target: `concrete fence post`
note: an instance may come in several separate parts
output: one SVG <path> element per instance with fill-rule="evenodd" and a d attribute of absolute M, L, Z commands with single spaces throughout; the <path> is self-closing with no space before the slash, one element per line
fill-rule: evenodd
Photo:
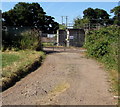
<path fill-rule="evenodd" d="M 69 47 L 69 30 L 68 29 L 66 30 L 67 34 L 67 38 L 66 39 L 67 43 L 67 47 Z"/>
<path fill-rule="evenodd" d="M 57 46 L 59 46 L 59 30 L 57 30 Z"/>

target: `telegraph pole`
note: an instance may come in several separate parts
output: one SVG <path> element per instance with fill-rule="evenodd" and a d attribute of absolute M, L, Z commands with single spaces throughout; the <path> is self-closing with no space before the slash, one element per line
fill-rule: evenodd
<path fill-rule="evenodd" d="M 69 36 L 68 23 L 68 16 L 61 16 L 62 18 L 62 25 L 64 22 L 63 23 L 64 19 L 63 21 L 64 17 L 66 21 L 65 23 L 67 35 L 66 42 L 67 47 L 69 47 Z"/>
<path fill-rule="evenodd" d="M 68 16 L 61 16 L 62 20 L 62 25 L 64 22 L 64 17 L 66 20 L 66 24 L 65 24 L 67 28 L 68 24 Z"/>
<path fill-rule="evenodd" d="M 63 23 L 63 16 L 61 16 L 62 18 L 62 25 Z"/>
<path fill-rule="evenodd" d="M 66 28 L 68 24 L 68 16 L 66 16 Z"/>

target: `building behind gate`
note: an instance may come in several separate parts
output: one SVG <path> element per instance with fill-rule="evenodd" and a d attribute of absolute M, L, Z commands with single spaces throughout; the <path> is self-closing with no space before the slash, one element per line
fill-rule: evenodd
<path fill-rule="evenodd" d="M 71 46 L 80 47 L 84 45 L 85 39 L 85 33 L 84 29 L 72 29 L 60 30 L 60 28 L 57 32 L 57 42 L 58 46 L 67 46 L 67 47 Z"/>

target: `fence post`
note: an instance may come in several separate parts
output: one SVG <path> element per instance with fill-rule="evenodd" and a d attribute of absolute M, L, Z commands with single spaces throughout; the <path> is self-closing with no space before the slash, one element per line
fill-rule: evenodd
<path fill-rule="evenodd" d="M 67 47 L 69 47 L 69 30 L 67 28 L 66 32 L 67 30 L 67 40 L 66 38 L 67 43 Z"/>
<path fill-rule="evenodd" d="M 57 30 L 57 46 L 59 46 L 59 30 Z"/>

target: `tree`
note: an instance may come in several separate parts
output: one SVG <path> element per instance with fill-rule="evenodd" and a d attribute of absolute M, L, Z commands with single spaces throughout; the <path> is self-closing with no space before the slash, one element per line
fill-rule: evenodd
<path fill-rule="evenodd" d="M 94 20 L 98 17 L 96 17 L 96 13 L 94 9 L 90 8 L 86 9 L 83 11 L 84 17 L 83 15 L 84 20 L 86 18 L 90 20 L 90 23 L 95 23 L 96 20 Z"/>
<path fill-rule="evenodd" d="M 80 17 L 76 17 L 78 18 L 74 19 L 74 28 L 81 28 L 86 27 L 84 26 L 89 24 L 89 19 L 87 18 L 83 18 L 83 19 Z"/>
<path fill-rule="evenodd" d="M 96 8 L 95 10 L 96 16 L 96 22 L 101 24 L 102 25 L 107 25 L 109 22 L 109 16 L 110 16 L 105 10 Z"/>
<path fill-rule="evenodd" d="M 14 8 L 6 12 L 2 13 L 3 23 L 6 26 L 27 26 L 39 28 L 41 30 L 47 33 L 47 32 L 52 33 L 52 32 L 56 32 L 56 29 L 58 29 L 58 25 L 59 26 L 57 22 L 55 22 L 53 17 L 49 16 L 47 16 L 43 9 L 40 5 L 41 4 L 35 3 L 30 3 L 20 2 L 14 6 Z"/>
<path fill-rule="evenodd" d="M 82 17 L 84 18 L 88 18 L 89 19 L 91 24 L 96 23 L 98 23 L 102 25 L 107 25 L 108 24 L 109 16 L 110 16 L 105 10 L 96 8 L 97 9 L 89 8 L 83 11 L 84 16 Z"/>
<path fill-rule="evenodd" d="M 59 24 L 59 29 L 61 29 L 65 30 L 67 27 L 65 25 L 61 24 Z"/>
<path fill-rule="evenodd" d="M 111 13 L 114 13 L 114 18 L 113 16 L 114 22 L 114 24 L 116 24 L 120 26 L 120 6 L 116 6 L 118 7 L 113 7 L 115 8 L 111 9 Z"/>

